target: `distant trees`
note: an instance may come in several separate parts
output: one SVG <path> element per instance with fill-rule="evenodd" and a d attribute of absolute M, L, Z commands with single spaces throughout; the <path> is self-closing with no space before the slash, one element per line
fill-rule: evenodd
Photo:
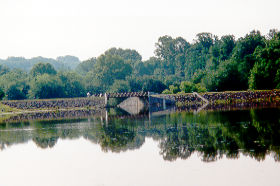
<path fill-rule="evenodd" d="M 27 72 L 29 72 L 33 66 L 34 65 L 39 62 L 45 63 L 49 63 L 57 70 L 66 70 L 75 69 L 76 67 L 80 62 L 80 61 L 77 57 L 67 55 L 69 56 L 61 56 L 57 57 L 57 59 L 48 58 L 40 57 L 36 57 L 29 59 L 28 59 L 21 57 L 10 57 L 5 60 L 1 60 L 0 58 L 0 65 L 1 65 L 5 66 L 11 70 L 18 69 Z"/>
<path fill-rule="evenodd" d="M 74 56 L 68 55 L 64 56 L 60 56 L 56 58 L 56 61 L 60 62 L 64 64 L 65 68 L 70 68 L 72 70 L 76 68 L 80 63 L 80 62 L 79 58 Z"/>
<path fill-rule="evenodd" d="M 94 69 L 94 65 L 96 64 L 96 58 L 94 57 L 95 58 L 91 58 L 85 61 L 84 61 L 77 66 L 75 70 L 78 73 L 82 75 L 86 75 L 86 74 Z"/>
<path fill-rule="evenodd" d="M 9 72 L 10 71 L 9 68 L 5 67 L 7 66 L 0 65 L 0 76 L 5 74 Z"/>

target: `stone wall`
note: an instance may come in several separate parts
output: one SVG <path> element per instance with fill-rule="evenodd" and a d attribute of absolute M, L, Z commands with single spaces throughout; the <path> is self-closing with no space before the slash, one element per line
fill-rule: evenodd
<path fill-rule="evenodd" d="M 105 99 L 102 97 L 94 97 L 92 98 L 80 98 L 60 99 L 56 99 L 36 100 L 28 100 L 8 101 L 1 101 L 1 103 L 10 107 L 13 108 L 25 110 L 34 109 L 57 109 L 78 108 L 82 108 L 95 107 L 104 108 L 105 106 Z"/>
<path fill-rule="evenodd" d="M 200 93 L 201 97 L 202 96 L 210 102 L 210 104 L 215 102 L 218 101 L 227 101 L 232 102 L 236 101 L 241 102 L 253 102 L 257 101 L 270 100 L 272 101 L 278 98 L 279 100 L 280 96 L 280 90 L 269 90 L 267 91 L 241 91 L 221 92 L 214 92 Z M 175 101 L 176 103 L 180 102 L 187 103 L 195 103 L 203 101 L 198 97 L 191 93 L 187 93 L 189 94 L 183 94 L 163 95 L 154 95 L 157 97 Z"/>
<path fill-rule="evenodd" d="M 93 107 L 100 108 L 105 108 L 105 101 L 104 97 L 93 97 L 89 98 L 80 98 L 58 99 L 34 100 L 3 101 L 0 102 L 1 103 L 10 107 L 13 108 L 25 110 L 36 110 L 41 109 L 45 110 L 50 109 L 61 109 L 84 108 L 89 108 Z M 212 104 L 220 103 L 245 102 L 258 102 L 280 100 L 280 90 L 271 90 L 267 91 L 249 91 L 215 92 L 201 93 L 200 95 L 206 99 Z M 151 105 L 160 107 L 164 105 L 171 105 L 176 103 L 193 104 L 198 104 L 202 102 L 200 98 L 190 93 L 188 94 L 180 94 L 166 95 L 162 94 L 156 95 L 152 95 L 149 99 Z"/>

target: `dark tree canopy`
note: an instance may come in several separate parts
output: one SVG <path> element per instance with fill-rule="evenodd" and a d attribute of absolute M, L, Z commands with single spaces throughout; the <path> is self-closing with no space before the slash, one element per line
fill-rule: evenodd
<path fill-rule="evenodd" d="M 9 86 L 6 92 L 7 95 L 7 99 L 12 100 L 17 100 L 26 99 L 26 95 L 23 90 L 21 90 L 19 86 L 17 84 L 13 84 Z"/>

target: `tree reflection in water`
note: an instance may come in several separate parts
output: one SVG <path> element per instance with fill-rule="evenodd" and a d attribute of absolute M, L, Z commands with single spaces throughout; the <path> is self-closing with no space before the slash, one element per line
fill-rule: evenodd
<path fill-rule="evenodd" d="M 240 153 L 260 161 L 265 159 L 266 155 L 273 155 L 276 162 L 280 160 L 280 109 L 268 109 L 213 112 L 205 112 L 195 115 L 189 112 L 178 112 L 171 114 L 158 117 L 153 117 L 149 120 L 147 116 L 140 119 L 123 119 L 115 117 L 106 123 L 98 118 L 68 120 L 46 121 L 34 121 L 19 123 L 5 123 L 0 125 L 0 147 L 3 151 L 6 146 L 11 146 L 15 144 L 25 143 L 32 139 L 40 148 L 53 148 L 59 139 L 77 139 L 81 137 L 101 146 L 102 150 L 106 152 L 121 152 L 140 148 L 145 143 L 145 137 L 150 137 L 159 142 L 160 154 L 164 160 L 173 161 L 179 158 L 187 159 L 196 151 L 200 156 L 202 161 L 209 162 L 215 161 L 225 156 L 228 158 L 235 159 L 239 157 Z"/>

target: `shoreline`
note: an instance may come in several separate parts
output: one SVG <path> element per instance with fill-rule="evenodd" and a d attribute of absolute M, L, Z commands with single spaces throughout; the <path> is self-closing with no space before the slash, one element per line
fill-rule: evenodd
<path fill-rule="evenodd" d="M 19 115 L 49 115 L 46 113 L 51 113 L 55 118 L 57 114 L 61 117 L 66 116 L 72 116 L 77 117 L 86 115 L 91 116 L 96 114 L 100 116 L 101 113 L 105 112 L 106 108 L 104 97 L 91 97 L 87 98 L 69 98 L 28 100 L 11 100 L 7 101 L 5 100 L 0 102 L 0 120 L 5 121 L 5 119 Z M 211 92 L 201 93 L 199 94 L 209 101 L 208 105 L 204 109 L 205 111 L 216 110 L 238 110 L 244 108 L 250 108 L 271 106 L 276 107 L 280 106 L 280 90 L 263 90 L 259 91 L 238 91 L 216 92 Z M 195 112 L 206 103 L 202 100 L 191 93 L 187 93 L 183 94 L 164 94 L 152 95 L 157 99 L 167 99 L 171 100 L 168 106 L 174 107 L 175 111 L 184 111 Z M 162 110 L 162 104 L 159 102 L 152 106 L 157 110 Z M 64 113 L 61 115 L 58 113 Z"/>

